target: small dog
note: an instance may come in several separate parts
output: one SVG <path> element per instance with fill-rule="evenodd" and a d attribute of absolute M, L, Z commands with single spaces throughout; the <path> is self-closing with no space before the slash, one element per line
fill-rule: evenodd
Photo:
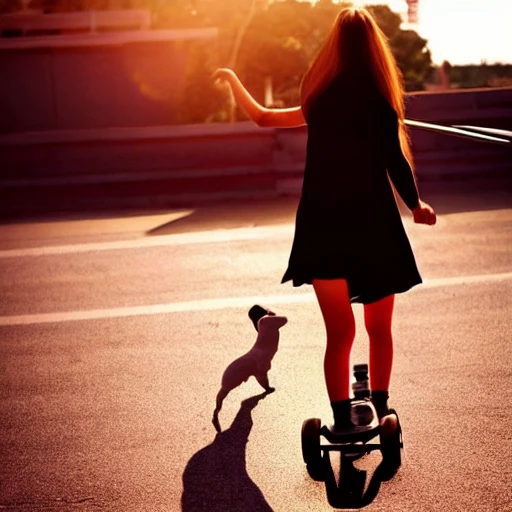
<path fill-rule="evenodd" d="M 278 349 L 279 335 L 279 329 L 287 323 L 287 317 L 278 316 L 273 312 L 258 305 L 254 305 L 249 311 L 249 315 L 258 333 L 256 341 L 250 350 L 245 354 L 231 362 L 225 370 L 222 377 L 221 386 L 216 398 L 216 407 L 214 411 L 212 421 L 217 431 L 221 432 L 218 415 L 222 407 L 223 401 L 229 392 L 248 380 L 253 375 L 259 384 L 264 388 L 267 393 L 273 392 L 275 388 L 269 387 L 268 372 L 271 368 L 271 362 Z"/>

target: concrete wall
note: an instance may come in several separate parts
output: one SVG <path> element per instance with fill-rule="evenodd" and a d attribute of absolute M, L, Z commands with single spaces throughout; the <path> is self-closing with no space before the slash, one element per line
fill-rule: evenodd
<path fill-rule="evenodd" d="M 187 51 L 185 40 L 216 37 L 216 29 L 175 31 L 159 30 L 139 30 L 131 32 L 113 32 L 5 39 L 0 39 L 0 67 L 2 75 L 0 82 L 0 133 L 20 133 L 34 131 L 45 131 L 167 125 L 171 123 L 183 90 Z"/>
<path fill-rule="evenodd" d="M 180 71 L 184 67 L 185 57 L 173 43 L 140 43 L 125 47 L 70 48 L 56 52 L 49 50 L 37 52 L 9 51 L 0 52 L 0 69 L 9 69 L 0 82 L 0 132 L 4 133 L 105 127 L 110 126 L 135 126 L 168 124 L 173 121 L 174 100 L 181 88 Z M 168 66 L 160 66 L 159 62 L 168 62 Z"/>

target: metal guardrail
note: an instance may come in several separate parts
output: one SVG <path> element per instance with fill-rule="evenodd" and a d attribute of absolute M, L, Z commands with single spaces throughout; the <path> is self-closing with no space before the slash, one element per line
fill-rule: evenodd
<path fill-rule="evenodd" d="M 475 132 L 479 132 L 491 134 L 498 136 L 502 138 L 506 138 L 512 140 L 512 131 L 500 129 L 484 127 L 474 126 L 458 125 L 454 125 L 455 129 L 456 128 L 467 130 Z"/>
<path fill-rule="evenodd" d="M 491 128 L 468 126 L 455 125 L 453 126 L 447 126 L 406 119 L 404 123 L 408 126 L 416 128 L 429 130 L 448 135 L 472 139 L 478 141 L 502 145 L 512 147 L 510 137 L 512 137 L 512 132 L 505 130 Z M 510 138 L 504 138 L 508 136 Z"/>

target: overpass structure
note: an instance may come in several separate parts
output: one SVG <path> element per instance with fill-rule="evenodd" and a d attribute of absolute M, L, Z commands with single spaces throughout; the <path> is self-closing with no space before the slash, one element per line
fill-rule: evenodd
<path fill-rule="evenodd" d="M 16 14 L 0 16 L 0 67 L 3 71 L 0 86 L 0 134 L 128 127 L 169 125 L 175 122 L 176 105 L 183 100 L 185 80 L 191 41 L 216 41 L 218 32 L 217 28 L 177 29 L 152 29 L 150 14 L 148 10 L 121 10 L 117 11 L 90 11 L 44 14 Z"/>
<path fill-rule="evenodd" d="M 294 195 L 300 192 L 304 164 L 307 132 L 306 128 L 290 129 L 261 128 L 250 122 L 176 126 L 155 126 L 53 131 L 0 135 L 0 158 L 4 164 L 0 182 L 0 215 L 5 218 L 29 213 L 89 210 L 93 209 L 142 208 L 156 209 L 191 206 L 206 202 Z M 512 180 L 512 155 L 510 137 L 512 122 L 512 88 L 410 95 L 407 110 L 418 181 L 493 179 Z M 455 130 L 452 125 L 464 125 Z"/>
<path fill-rule="evenodd" d="M 251 122 L 172 126 L 172 103 L 181 100 L 186 42 L 198 38 L 215 40 L 216 29 L 180 30 L 148 30 L 149 21 L 141 12 L 138 17 L 124 13 L 117 18 L 110 13 L 97 14 L 81 13 L 71 18 L 45 17 L 37 23 L 29 17 L 16 22 L 15 17 L 0 17 L 0 32 L 22 26 L 25 37 L 0 38 L 0 66 L 6 71 L 0 84 L 0 158 L 2 169 L 0 180 L 0 216 L 5 217 L 30 213 L 89 209 L 138 208 L 165 208 L 212 201 L 299 193 L 302 182 L 307 130 L 259 128 Z M 408 95 L 406 109 L 419 181 L 499 176 L 511 180 L 512 162 L 508 133 L 512 128 L 512 88 L 480 89 L 414 93 Z M 59 35 L 45 36 L 35 33 L 64 25 L 68 28 Z M 474 126 L 503 131 L 490 133 L 468 128 Z M 119 30 L 109 30 L 116 22 Z"/>

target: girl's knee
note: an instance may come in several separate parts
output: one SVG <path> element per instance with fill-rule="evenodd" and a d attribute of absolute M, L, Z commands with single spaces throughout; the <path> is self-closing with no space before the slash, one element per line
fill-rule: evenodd
<path fill-rule="evenodd" d="M 347 317 L 334 320 L 330 322 L 326 323 L 326 328 L 328 340 L 332 340 L 337 342 L 345 344 L 352 343 L 355 337 L 356 331 L 356 326 L 355 321 L 353 316 L 347 316 Z"/>
<path fill-rule="evenodd" d="M 391 338 L 392 334 L 391 322 L 365 322 L 365 328 L 370 340 L 375 339 L 380 339 Z"/>
<path fill-rule="evenodd" d="M 350 302 L 347 282 L 341 278 L 334 280 L 314 280 L 313 285 L 323 317 L 327 333 L 328 338 L 344 341 L 349 340 L 355 336 L 355 321 L 354 316 Z"/>
<path fill-rule="evenodd" d="M 394 296 L 390 296 L 375 303 L 364 306 L 364 320 L 366 330 L 370 338 L 379 338 L 391 336 L 392 328 L 392 320 L 394 300 Z"/>

